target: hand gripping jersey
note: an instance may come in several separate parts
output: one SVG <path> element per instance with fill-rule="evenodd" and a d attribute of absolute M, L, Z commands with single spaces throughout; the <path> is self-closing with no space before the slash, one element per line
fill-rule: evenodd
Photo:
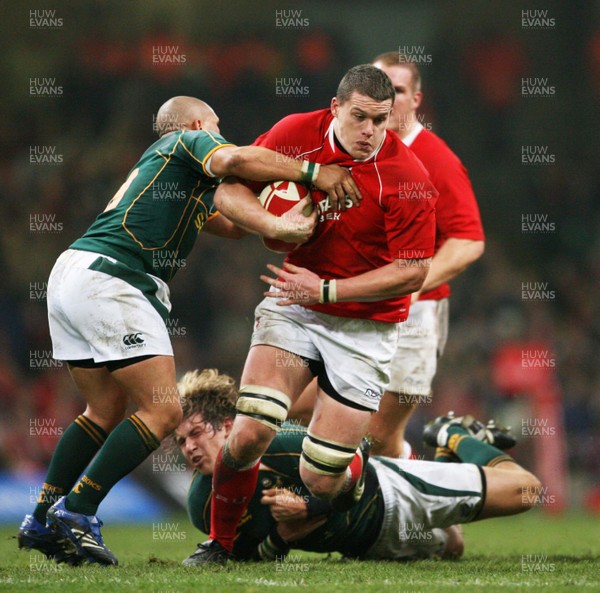
<path fill-rule="evenodd" d="M 444 141 L 432 132 L 424 129 L 418 122 L 414 131 L 402 141 L 417 155 L 428 171 L 434 185 L 439 193 L 436 209 L 436 228 L 435 251 L 436 253 L 448 238 L 455 238 L 475 240 L 485 240 L 477 202 L 465 167 Z M 447 282 L 438 287 L 420 295 L 420 300 L 429 299 L 438 300 L 450 296 L 450 287 Z"/>
<path fill-rule="evenodd" d="M 169 281 L 179 269 L 186 266 L 185 259 L 193 247 L 198 233 L 209 218 L 214 215 L 213 196 L 220 179 L 214 177 L 206 165 L 215 150 L 231 145 L 220 134 L 201 131 L 179 131 L 166 134 L 146 150 L 116 195 L 83 236 L 72 244 L 71 248 L 108 255 L 133 268 Z"/>
<path fill-rule="evenodd" d="M 430 181 L 427 172 L 412 152 L 392 133 L 387 133 L 381 146 L 366 160 L 358 161 L 344 151 L 335 136 L 333 115 L 327 109 L 309 113 L 291 115 L 278 122 L 272 129 L 257 139 L 254 144 L 323 164 L 335 164 L 349 168 L 363 196 L 360 207 L 354 207 L 348 198 L 345 211 L 334 211 L 326 194 L 314 188 L 310 190 L 319 214 L 318 225 L 313 238 L 289 254 L 285 260 L 299 266 L 306 267 L 324 279 L 339 279 L 351 277 L 382 267 L 398 259 L 421 259 L 433 256 L 435 229 L 435 204 L 437 193 Z M 410 302 L 410 296 L 370 302 L 344 302 L 333 304 L 318 304 L 307 307 L 320 312 L 338 316 L 370 319 L 394 323 L 406 319 Z"/>

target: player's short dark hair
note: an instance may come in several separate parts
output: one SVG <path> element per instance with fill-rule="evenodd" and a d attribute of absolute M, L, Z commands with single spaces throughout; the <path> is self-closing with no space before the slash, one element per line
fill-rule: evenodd
<path fill-rule="evenodd" d="M 373 59 L 373 63 L 381 62 L 384 66 L 401 66 L 407 69 L 411 72 L 411 85 L 414 93 L 421 90 L 421 76 L 419 68 L 417 64 L 402 52 L 398 51 L 399 52 L 388 52 L 380 54 Z"/>
<path fill-rule="evenodd" d="M 236 402 L 239 396 L 239 392 L 234 379 L 226 374 L 221 374 L 215 369 L 205 369 L 201 372 L 195 370 L 186 373 L 178 383 L 178 390 L 182 407 L 184 420 L 197 414 L 201 414 L 204 423 L 215 432 L 220 430 L 223 426 L 223 422 L 228 418 L 234 418 L 236 414 Z"/>
<path fill-rule="evenodd" d="M 385 101 L 389 99 L 393 104 L 395 97 L 395 91 L 391 82 L 387 75 L 377 68 L 369 64 L 364 64 L 355 66 L 348 70 L 340 82 L 336 94 L 337 101 L 341 104 L 348 100 L 354 92 L 367 96 L 376 101 L 381 102 Z"/>

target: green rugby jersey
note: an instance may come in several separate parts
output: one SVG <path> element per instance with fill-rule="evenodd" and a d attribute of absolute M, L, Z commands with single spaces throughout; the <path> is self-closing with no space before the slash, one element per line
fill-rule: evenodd
<path fill-rule="evenodd" d="M 233 551 L 239 559 L 251 558 L 253 549 L 268 535 L 275 523 L 268 506 L 261 504 L 262 490 L 272 488 L 287 488 L 300 497 L 310 496 L 300 477 L 299 464 L 303 438 L 306 434 L 306 429 L 285 423 L 261 459 L 257 489 L 240 524 Z M 294 542 L 293 548 L 316 552 L 339 552 L 348 557 L 362 557 L 375 541 L 380 531 L 383 518 L 383 499 L 374 468 L 369 466 L 365 491 L 360 501 L 346 513 L 330 512 L 326 523 L 303 539 Z M 188 495 L 188 512 L 195 527 L 208 534 L 210 530 L 210 517 L 212 477 L 195 473 Z"/>
<path fill-rule="evenodd" d="M 206 162 L 217 149 L 231 145 L 221 135 L 208 131 L 179 131 L 166 134 L 148 148 L 130 172 L 127 179 L 104 210 L 81 238 L 72 243 L 71 248 L 96 252 L 110 256 L 132 268 L 158 277 L 168 282 L 178 270 L 186 266 L 186 258 L 193 246 L 198 233 L 207 220 L 215 213 L 213 198 L 220 179 L 211 176 L 206 169 Z"/>

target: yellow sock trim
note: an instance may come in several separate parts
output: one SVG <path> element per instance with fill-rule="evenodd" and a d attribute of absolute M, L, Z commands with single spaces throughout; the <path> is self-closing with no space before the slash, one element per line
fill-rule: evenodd
<path fill-rule="evenodd" d="M 465 435 L 455 434 L 451 436 L 450 437 L 448 441 L 447 448 L 451 450 L 455 454 L 460 443 L 463 439 L 468 438 L 468 435 Z"/>
<path fill-rule="evenodd" d="M 434 456 L 437 457 L 447 457 L 449 458 L 454 455 L 452 451 L 446 447 L 437 447 Z"/>
<path fill-rule="evenodd" d="M 74 422 L 88 434 L 96 444 L 100 447 L 104 444 L 105 438 L 97 429 L 91 422 L 89 419 L 82 415 L 81 415 L 76 418 Z"/>
<path fill-rule="evenodd" d="M 515 462 L 513 458 L 508 455 L 501 455 L 499 456 L 494 458 L 487 463 L 488 468 L 489 467 L 493 467 L 503 462 Z"/>
<path fill-rule="evenodd" d="M 128 419 L 142 438 L 146 446 L 151 452 L 160 446 L 160 442 L 145 424 L 138 416 L 134 414 Z"/>

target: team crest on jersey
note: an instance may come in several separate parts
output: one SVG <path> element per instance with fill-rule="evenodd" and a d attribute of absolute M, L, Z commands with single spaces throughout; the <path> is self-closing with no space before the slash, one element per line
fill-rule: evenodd
<path fill-rule="evenodd" d="M 197 228 L 198 232 L 202 229 L 207 220 L 207 216 L 205 212 L 204 211 L 200 211 L 197 215 L 194 222 L 196 228 Z"/>

